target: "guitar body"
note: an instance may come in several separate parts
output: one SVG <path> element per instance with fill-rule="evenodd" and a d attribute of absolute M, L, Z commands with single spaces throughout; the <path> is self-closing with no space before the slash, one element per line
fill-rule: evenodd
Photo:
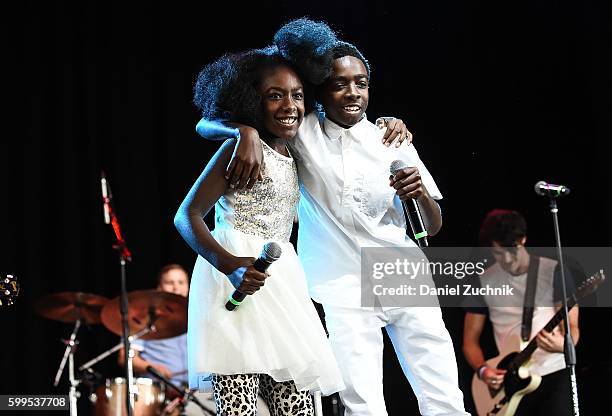
<path fill-rule="evenodd" d="M 491 415 L 500 416 L 513 416 L 522 398 L 537 389 L 541 382 L 541 376 L 530 374 L 526 365 L 513 372 L 508 371 L 505 376 L 502 388 L 498 390 L 491 389 L 481 380 L 475 374 L 472 381 L 472 393 L 478 416 L 487 416 Z M 487 361 L 487 365 L 494 368 L 505 369 L 510 362 L 519 352 L 510 352 L 512 353 L 502 354 Z"/>
<path fill-rule="evenodd" d="M 510 337 L 505 341 L 505 345 L 501 348 L 500 355 L 487 361 L 487 365 L 491 367 L 508 370 L 504 377 L 503 385 L 497 390 L 491 389 L 474 374 L 472 382 L 472 393 L 478 416 L 513 416 L 517 409 L 522 398 L 537 389 L 541 382 L 541 376 L 530 374 L 528 369 L 530 356 L 538 346 L 534 337 L 524 348 L 520 341 L 520 337 L 516 334 L 516 338 Z M 577 300 L 593 292 L 605 279 L 605 273 L 601 270 L 582 283 L 575 294 L 567 299 L 568 309 L 576 305 Z M 562 321 L 562 311 L 558 310 L 542 330 L 550 332 Z"/>

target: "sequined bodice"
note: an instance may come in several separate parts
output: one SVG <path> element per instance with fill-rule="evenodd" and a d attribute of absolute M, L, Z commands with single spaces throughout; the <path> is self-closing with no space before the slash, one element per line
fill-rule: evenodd
<path fill-rule="evenodd" d="M 272 149 L 262 140 L 263 155 L 265 166 L 263 172 L 263 180 L 256 183 L 251 190 L 236 190 L 228 189 L 215 206 L 216 214 L 216 229 L 233 228 L 247 234 L 254 235 L 271 240 L 288 241 L 290 237 L 297 206 L 300 197 L 296 165 L 292 158 L 283 156 Z"/>

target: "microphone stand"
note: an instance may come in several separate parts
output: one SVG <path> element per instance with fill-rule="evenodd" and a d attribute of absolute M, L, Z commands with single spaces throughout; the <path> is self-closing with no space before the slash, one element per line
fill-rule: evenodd
<path fill-rule="evenodd" d="M 574 344 L 571 336 L 568 312 L 565 273 L 558 218 L 558 209 L 556 199 L 556 195 L 548 194 L 550 203 L 550 209 L 553 220 L 558 260 L 561 271 L 561 282 L 563 305 L 562 303 L 563 313 L 563 318 L 565 331 L 564 348 L 564 353 L 566 365 L 570 370 L 570 381 L 572 390 L 573 412 L 574 416 L 579 416 L 578 392 L 575 367 L 576 365 L 576 353 Z"/>
<path fill-rule="evenodd" d="M 146 370 L 152 375 L 163 382 L 166 385 L 170 387 L 176 391 L 182 396 L 180 400 L 181 404 L 186 402 L 186 400 L 190 400 L 196 404 L 203 411 L 207 414 L 213 414 L 210 410 L 205 407 L 189 389 L 184 389 L 178 386 L 168 379 L 156 371 L 150 366 Z"/>
<path fill-rule="evenodd" d="M 110 185 L 106 179 L 104 172 L 102 172 L 102 194 L 105 212 L 110 216 L 110 220 L 116 239 L 116 244 L 113 245 L 113 249 L 118 253 L 120 263 L 121 275 L 121 284 L 120 307 L 122 326 L 123 346 L 126 353 L 126 361 L 125 374 L 127 383 L 126 406 L 128 416 L 133 416 L 134 403 L 133 382 L 133 363 L 132 365 L 133 352 L 131 348 L 129 333 L 128 310 L 128 299 L 126 285 L 126 266 L 127 262 L 131 261 L 131 253 L 127 247 L 126 243 L 121 234 L 121 228 L 112 203 L 112 193 L 110 190 Z M 106 195 L 106 186 L 108 186 L 108 195 Z"/>

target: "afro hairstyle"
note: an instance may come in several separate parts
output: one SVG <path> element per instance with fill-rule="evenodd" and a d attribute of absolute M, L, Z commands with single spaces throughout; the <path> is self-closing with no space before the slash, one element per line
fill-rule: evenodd
<path fill-rule="evenodd" d="M 299 72 L 288 60 L 284 59 L 274 45 L 260 49 L 255 49 L 233 54 L 226 54 L 206 66 L 200 71 L 194 86 L 194 103 L 205 119 L 212 120 L 221 119 L 252 126 L 261 132 L 264 130 L 261 97 L 257 90 L 264 72 L 279 66 L 289 66 L 300 76 Z M 302 82 L 304 89 L 305 108 L 306 114 L 314 109 L 314 99 L 308 90 L 308 83 Z"/>
<path fill-rule="evenodd" d="M 365 65 L 368 77 L 370 76 L 370 66 L 368 62 L 358 49 L 350 43 L 339 40 L 336 34 L 327 23 L 306 18 L 300 18 L 289 22 L 279 29 L 274 36 L 274 43 L 278 48 L 282 56 L 293 63 L 300 70 L 303 75 L 312 85 L 319 86 L 325 82 L 331 76 L 333 68 L 333 60 L 345 56 L 353 56 L 361 60 Z"/>

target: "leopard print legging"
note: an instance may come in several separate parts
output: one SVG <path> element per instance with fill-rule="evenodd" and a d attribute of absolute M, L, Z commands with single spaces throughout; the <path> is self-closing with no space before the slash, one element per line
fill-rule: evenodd
<path fill-rule="evenodd" d="M 294 381 L 280 382 L 275 381 L 267 374 L 252 374 L 222 375 L 214 374 L 212 380 L 217 416 L 255 416 L 257 412 L 256 406 L 258 393 L 265 400 L 269 408 L 271 416 L 314 416 L 314 409 L 311 396 L 307 391 L 303 392 L 297 391 Z"/>

